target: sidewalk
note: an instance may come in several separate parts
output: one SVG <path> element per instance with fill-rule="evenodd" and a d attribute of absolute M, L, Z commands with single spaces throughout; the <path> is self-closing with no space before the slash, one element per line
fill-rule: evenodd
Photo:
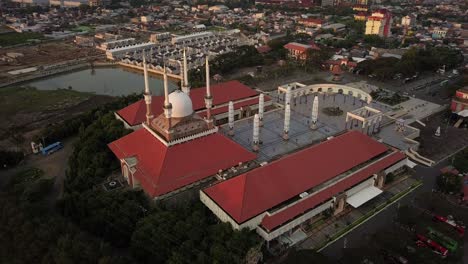
<path fill-rule="evenodd" d="M 307 232 L 306 231 L 308 238 L 300 243 L 299 243 L 298 247 L 302 249 L 313 249 L 318 250 L 324 247 L 327 243 L 340 236 L 346 233 L 349 229 L 371 217 L 385 207 L 389 203 L 393 201 L 410 190 L 412 186 L 418 185 L 418 181 L 412 178 L 408 177 L 393 183 L 386 188 L 383 193 L 356 209 L 352 208 L 349 206 L 341 213 L 335 216 L 331 217 Z"/>

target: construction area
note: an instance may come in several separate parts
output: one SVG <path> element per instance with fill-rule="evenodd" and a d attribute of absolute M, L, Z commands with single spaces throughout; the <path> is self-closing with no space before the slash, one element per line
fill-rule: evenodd
<path fill-rule="evenodd" d="M 32 46 L 25 46 L 0 49 L 0 82 L 7 82 L 20 76 L 30 73 L 32 74 L 38 71 L 45 70 L 55 64 L 65 64 L 68 62 L 85 58 L 90 59 L 94 59 L 104 55 L 102 52 L 92 47 L 79 47 L 70 42 L 48 42 Z"/>

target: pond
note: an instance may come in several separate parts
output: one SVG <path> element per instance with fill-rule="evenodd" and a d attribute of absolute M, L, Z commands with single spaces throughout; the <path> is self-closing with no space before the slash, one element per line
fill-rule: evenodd
<path fill-rule="evenodd" d="M 126 95 L 134 93 L 138 94 L 144 92 L 144 82 L 143 73 L 129 69 L 117 67 L 110 68 L 103 68 L 87 69 L 53 76 L 26 83 L 24 85 L 35 87 L 41 90 L 70 89 L 83 92 L 90 92 L 101 95 L 106 95 L 115 96 Z M 163 95 L 163 80 L 154 76 L 149 76 L 150 88 L 153 95 Z M 177 84 L 169 80 L 169 90 L 171 91 L 177 88 Z"/>

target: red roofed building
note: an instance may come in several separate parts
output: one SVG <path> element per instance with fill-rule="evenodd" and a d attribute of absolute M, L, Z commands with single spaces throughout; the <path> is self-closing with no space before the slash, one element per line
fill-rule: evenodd
<path fill-rule="evenodd" d="M 213 118 L 219 120 L 227 117 L 227 107 L 229 101 L 233 101 L 235 104 L 247 101 L 249 102 L 250 109 L 258 109 L 258 99 L 259 93 L 256 91 L 236 80 L 230 81 L 221 83 L 211 86 L 211 90 L 213 97 L 213 109 L 216 114 Z M 127 128 L 135 129 L 140 127 L 145 120 L 146 108 L 145 100 L 140 100 L 116 112 L 116 117 L 124 122 Z M 204 99 L 206 87 L 201 88 L 191 89 L 189 95 L 193 106 L 193 110 L 198 113 L 206 111 Z M 152 96 L 151 110 L 154 115 L 160 115 L 163 111 L 163 106 L 164 96 Z M 265 106 L 269 105 L 272 103 L 271 99 L 266 97 L 265 100 Z M 226 110 L 226 111 L 215 110 L 219 108 Z"/>
<path fill-rule="evenodd" d="M 267 45 L 262 45 L 264 46 L 260 46 L 256 48 L 259 53 L 261 54 L 265 54 L 271 51 L 272 49 Z"/>
<path fill-rule="evenodd" d="M 183 86 L 185 92 L 177 90 L 169 94 L 166 71 L 164 74 L 164 97 L 153 97 L 150 92 L 146 64 L 144 59 L 145 92 L 143 100 L 118 112 L 118 116 L 130 124 L 135 125 L 141 123 L 141 128 L 109 144 L 109 147 L 119 160 L 121 164 L 122 174 L 132 188 L 141 188 L 152 198 L 162 199 L 212 179 L 220 172 L 242 164 L 255 159 L 256 155 L 248 151 L 238 144 L 219 133 L 212 114 L 221 110 L 213 107 L 214 103 L 222 103 L 229 100 L 231 95 L 238 99 L 238 107 L 253 104 L 252 97 L 257 93 L 235 81 L 226 85 L 233 86 L 238 90 L 227 94 L 219 84 L 213 91 L 210 85 L 208 58 L 206 64 L 207 79 L 206 90 L 195 89 L 191 94 L 193 101 L 189 95 L 187 87 Z M 194 108 L 203 110 L 203 117 L 195 112 Z M 153 104 L 153 98 L 157 103 L 158 109 Z M 246 97 L 247 101 L 241 101 Z"/>
<path fill-rule="evenodd" d="M 300 19 L 297 23 L 305 26 L 308 27 L 319 28 L 326 23 L 321 19 L 315 18 L 306 18 L 304 19 Z"/>
<path fill-rule="evenodd" d="M 341 212 L 347 204 L 358 207 L 382 192 L 386 175 L 397 170 L 406 165 L 407 160 L 404 154 L 386 146 L 357 131 L 351 131 L 263 166 L 200 191 L 200 199 L 220 220 L 231 223 L 235 229 L 249 228 L 254 229 L 268 242 L 284 234 L 288 234 L 292 230 L 313 217 L 329 209 L 333 210 L 334 214 Z"/>
<path fill-rule="evenodd" d="M 454 97 L 452 98 L 451 107 L 452 112 L 457 113 L 466 109 L 468 109 L 468 87 L 464 87 L 456 91 L 456 93 Z"/>
<path fill-rule="evenodd" d="M 283 47 L 288 50 L 289 57 L 293 58 L 297 60 L 306 60 L 308 55 L 307 52 L 310 48 L 311 50 L 313 46 L 304 44 L 294 42 L 290 42 Z"/>
<path fill-rule="evenodd" d="M 341 58 L 343 59 L 331 60 L 327 60 L 325 63 L 331 71 L 335 65 L 347 67 L 349 69 L 353 69 L 358 66 L 356 61 L 353 61 L 348 58 Z"/>
<path fill-rule="evenodd" d="M 219 133 L 214 133 L 182 143 L 173 145 L 167 145 L 156 137 L 152 131 L 145 127 L 109 144 L 110 148 L 121 162 L 122 172 L 129 185 L 136 188 L 141 187 L 152 198 L 164 196 L 179 189 L 193 185 L 212 178 L 218 171 L 237 166 L 240 162 L 244 163 L 255 159 L 256 155 L 248 151 L 238 144 Z"/>
<path fill-rule="evenodd" d="M 354 14 L 354 20 L 359 21 L 365 21 L 367 17 L 367 14 L 363 12 L 358 12 L 360 13 Z"/>

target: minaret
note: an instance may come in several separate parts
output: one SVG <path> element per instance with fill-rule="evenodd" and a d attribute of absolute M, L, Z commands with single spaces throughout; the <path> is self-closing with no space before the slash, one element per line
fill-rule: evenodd
<path fill-rule="evenodd" d="M 230 101 L 228 107 L 228 117 L 229 131 L 229 135 L 232 136 L 234 135 L 234 108 L 233 103 L 234 102 Z"/>
<path fill-rule="evenodd" d="M 166 69 L 164 66 L 163 78 L 164 76 L 164 93 L 165 99 L 163 107 L 164 111 L 165 118 L 167 119 L 169 124 L 168 131 L 170 130 L 171 126 L 172 104 L 169 101 L 168 83 L 168 79 L 166 71 Z"/>
<path fill-rule="evenodd" d="M 143 61 L 144 77 L 145 89 L 144 94 L 144 98 L 146 106 L 146 124 L 147 122 L 148 126 L 153 118 L 152 109 L 151 110 L 152 97 L 149 86 L 149 80 L 147 66 L 146 60 L 144 52 L 143 53 Z"/>
<path fill-rule="evenodd" d="M 283 139 L 286 140 L 290 139 L 289 138 L 289 135 L 288 135 L 290 127 L 290 118 L 291 114 L 290 105 L 288 102 L 285 107 L 285 111 L 284 128 Z"/>
<path fill-rule="evenodd" d="M 255 152 L 259 150 L 259 124 L 260 120 L 259 119 L 259 115 L 257 114 L 256 113 L 254 117 L 253 134 L 253 151 L 255 151 Z"/>
<path fill-rule="evenodd" d="M 311 129 L 315 129 L 314 130 L 317 128 L 318 114 L 318 96 L 315 96 L 314 99 L 312 108 L 311 121 Z"/>
<path fill-rule="evenodd" d="M 209 59 L 207 55 L 206 57 L 206 64 L 205 62 L 206 70 L 206 87 L 205 104 L 207 111 L 207 121 L 210 129 L 211 128 L 213 127 L 213 120 L 211 114 L 212 102 L 213 98 L 211 94 L 210 83 L 210 78 L 209 63 Z"/>
<path fill-rule="evenodd" d="M 263 126 L 264 107 L 264 95 L 262 92 L 259 97 L 259 108 L 258 112 L 260 120 L 260 126 Z"/>
<path fill-rule="evenodd" d="M 190 88 L 188 80 L 188 69 L 187 62 L 186 51 L 184 47 L 183 54 L 183 74 L 182 87 L 182 91 L 185 93 L 189 94 L 190 92 Z"/>
<path fill-rule="evenodd" d="M 285 97 L 285 105 L 288 104 L 290 104 L 291 98 L 291 93 L 292 89 L 291 86 L 288 85 L 287 90 Z"/>

